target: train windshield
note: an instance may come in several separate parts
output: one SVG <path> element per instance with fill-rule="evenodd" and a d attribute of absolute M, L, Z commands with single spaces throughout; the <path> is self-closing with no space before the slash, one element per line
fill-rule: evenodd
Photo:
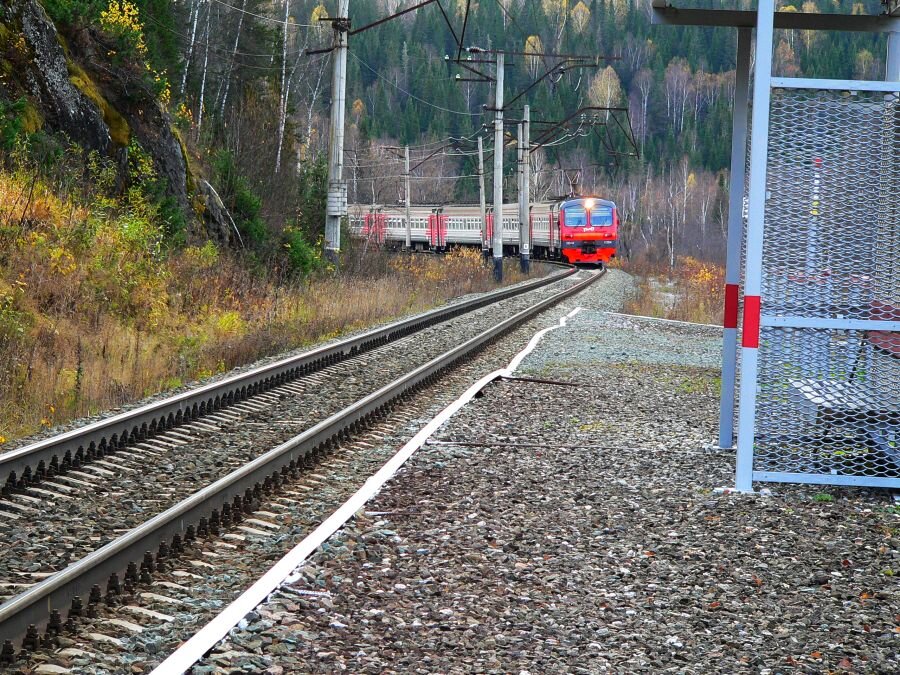
<path fill-rule="evenodd" d="M 604 207 L 596 206 L 591 212 L 591 226 L 611 226 L 613 223 L 613 215 L 611 207 Z"/>
<path fill-rule="evenodd" d="M 587 215 L 585 209 L 577 207 L 573 207 L 565 209 L 565 219 L 564 224 L 569 227 L 574 227 L 585 226 L 587 223 Z"/>

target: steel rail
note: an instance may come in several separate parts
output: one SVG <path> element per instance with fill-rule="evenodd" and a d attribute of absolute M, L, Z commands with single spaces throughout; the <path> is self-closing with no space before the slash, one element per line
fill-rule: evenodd
<path fill-rule="evenodd" d="M 240 401 L 284 383 L 353 357 L 436 324 L 456 317 L 484 306 L 522 294 L 564 278 L 575 273 L 575 268 L 568 266 L 567 271 L 513 287 L 492 292 L 464 302 L 417 315 L 353 337 L 241 373 L 61 434 L 22 447 L 0 455 L 0 494 L 24 488 L 44 477 L 49 477 L 111 453 L 163 431 Z"/>
<path fill-rule="evenodd" d="M 95 585 L 106 587 L 105 598 L 116 593 L 109 590 L 119 582 L 107 584 L 113 574 L 120 575 L 133 563 L 145 559 L 147 552 L 158 549 L 167 550 L 174 537 L 190 539 L 189 530 L 202 520 L 216 521 L 224 506 L 237 503 L 251 491 L 257 494 L 280 484 L 281 478 L 296 470 L 312 455 L 326 451 L 354 432 L 365 427 L 384 415 L 397 400 L 434 381 L 440 373 L 463 358 L 476 352 L 505 333 L 549 307 L 582 290 L 602 276 L 604 270 L 520 312 L 426 363 L 257 458 L 66 568 L 0 605 L 0 640 L 21 641 L 30 625 L 44 627 L 53 612 L 61 613 L 77 598 L 87 598 Z"/>

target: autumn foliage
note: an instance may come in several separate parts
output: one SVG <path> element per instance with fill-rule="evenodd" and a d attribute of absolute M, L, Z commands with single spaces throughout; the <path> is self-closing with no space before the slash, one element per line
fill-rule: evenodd
<path fill-rule="evenodd" d="M 249 265 L 236 253 L 221 250 L 211 242 L 175 249 L 167 248 L 161 214 L 138 187 L 111 198 L 102 189 L 115 175 L 103 162 L 93 161 L 85 168 L 95 192 L 79 194 L 78 184 L 62 196 L 47 179 L 24 169 L 0 171 L 0 446 L 9 439 L 196 380 L 264 356 L 439 304 L 451 296 L 493 288 L 490 272 L 477 252 L 457 251 L 444 256 L 393 256 L 369 249 L 365 258 L 349 256 L 342 276 L 318 275 L 299 277 Z M 137 151 L 133 172 L 145 171 Z"/>

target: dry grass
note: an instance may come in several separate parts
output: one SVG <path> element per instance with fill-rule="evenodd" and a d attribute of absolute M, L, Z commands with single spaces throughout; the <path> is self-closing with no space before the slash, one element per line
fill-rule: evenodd
<path fill-rule="evenodd" d="M 266 356 L 434 306 L 456 296 L 493 288 L 491 272 L 477 251 L 461 250 L 442 256 L 394 256 L 375 251 L 348 261 L 341 276 L 326 275 L 288 283 L 250 272 L 244 264 L 208 245 L 170 254 L 160 251 L 153 232 L 132 208 L 110 215 L 66 203 L 38 184 L 28 198 L 28 181 L 0 172 L 0 444 L 48 426 L 129 402 Z M 522 280 L 509 266 L 507 284 Z"/>
<path fill-rule="evenodd" d="M 633 314 L 686 321 L 721 325 L 723 313 L 724 295 L 724 268 L 718 264 L 701 261 L 691 257 L 682 257 L 677 260 L 674 272 L 670 275 L 667 264 L 654 265 L 646 260 L 635 262 L 617 262 L 617 266 L 636 276 L 639 280 L 635 290 L 626 302 L 625 311 Z"/>

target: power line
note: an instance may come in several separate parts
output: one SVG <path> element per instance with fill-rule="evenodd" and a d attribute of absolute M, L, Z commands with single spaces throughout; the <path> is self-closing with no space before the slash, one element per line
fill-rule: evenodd
<path fill-rule="evenodd" d="M 207 47 L 214 53 L 219 53 L 222 57 L 226 58 L 230 61 L 232 54 L 252 58 L 263 58 L 270 59 L 281 54 L 275 55 L 271 53 L 250 53 L 238 51 L 234 52 L 229 49 L 223 49 L 217 46 L 213 43 L 195 39 L 194 46 Z M 145 17 L 160 28 L 190 43 L 190 37 L 185 34 L 171 28 L 157 19 L 151 13 L 145 13 Z M 280 70 L 282 66 L 261 66 L 249 64 L 235 60 L 235 65 L 245 68 L 269 71 L 272 70 Z M 292 52 L 288 52 L 288 56 L 296 56 L 302 54 L 304 50 L 300 50 Z M 318 61 L 326 56 L 325 55 L 316 57 Z M 213 59 L 221 62 L 225 62 L 219 59 Z"/>
<path fill-rule="evenodd" d="M 348 53 L 358 62 L 382 80 L 402 93 L 419 102 L 436 109 L 445 112 L 473 117 L 481 116 L 482 113 L 473 113 L 466 111 L 460 111 L 442 107 L 420 98 L 407 91 L 387 78 L 353 53 L 353 51 L 348 50 Z"/>
<path fill-rule="evenodd" d="M 250 12 L 234 6 L 221 0 L 213 0 L 211 1 L 235 11 L 272 23 L 283 26 L 287 24 L 288 27 L 305 28 L 321 28 L 323 24 L 303 24 L 290 21 L 285 22 L 285 21 Z"/>

